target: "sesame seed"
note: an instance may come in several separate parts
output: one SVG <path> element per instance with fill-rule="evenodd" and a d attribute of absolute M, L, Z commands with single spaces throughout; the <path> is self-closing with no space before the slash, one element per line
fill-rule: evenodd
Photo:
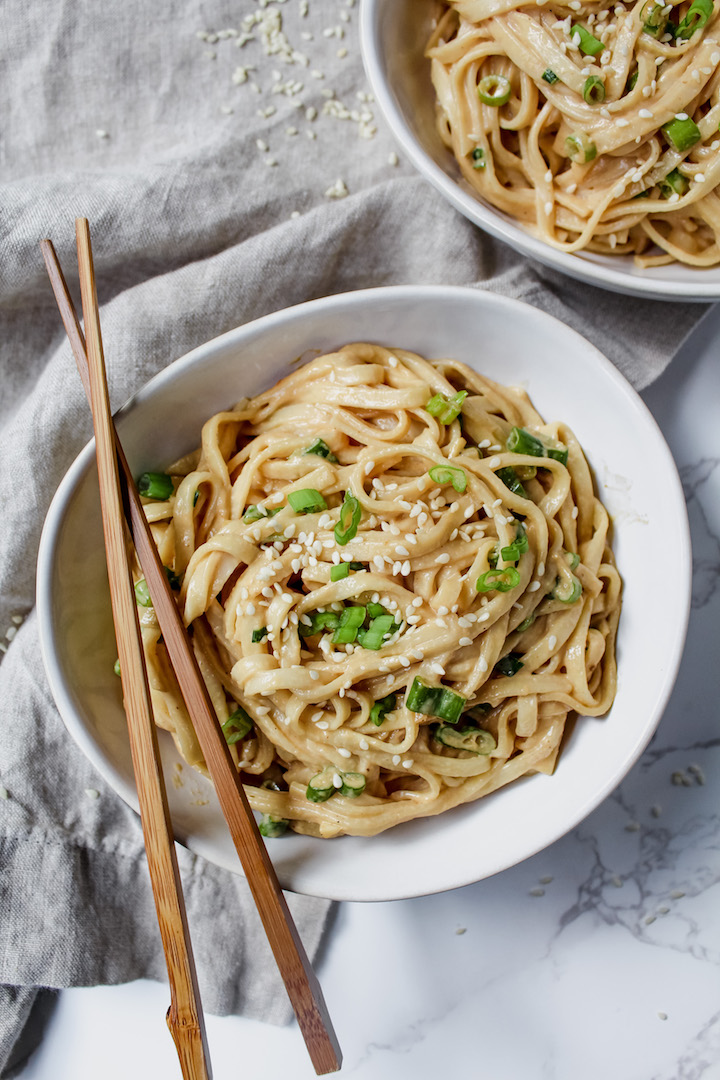
<path fill-rule="evenodd" d="M 85 793 L 87 797 L 93 800 L 97 800 L 100 796 L 100 792 L 93 788 L 86 788 Z"/>
<path fill-rule="evenodd" d="M 408 758 L 401 762 L 404 769 L 410 769 L 413 765 L 413 759 Z"/>
<path fill-rule="evenodd" d="M 501 463 L 500 458 L 496 456 L 493 457 L 488 460 L 488 466 L 491 470 L 499 467 Z"/>
<path fill-rule="evenodd" d="M 622 118 L 617 118 L 615 121 L 616 126 L 622 128 L 629 126 L 629 120 Z"/>
<path fill-rule="evenodd" d="M 406 557 L 410 554 L 408 549 L 401 545 L 397 545 L 395 548 L 395 552 L 401 556 Z"/>
<path fill-rule="evenodd" d="M 541 584 L 538 580 L 532 582 L 528 585 L 527 592 L 534 592 L 541 588 Z"/>
<path fill-rule="evenodd" d="M 644 109 L 640 109 L 638 114 L 641 118 L 646 119 L 653 119 L 653 114 L 651 110 L 643 108 Z"/>
<path fill-rule="evenodd" d="M 487 660 L 483 657 L 481 657 L 478 662 L 478 667 L 481 672 L 485 674 L 488 670 L 488 664 Z"/>
<path fill-rule="evenodd" d="M 705 175 L 702 173 L 696 173 L 694 177 L 694 181 L 698 183 L 701 183 L 705 181 Z"/>
<path fill-rule="evenodd" d="M 319 680 L 320 676 L 319 672 L 315 670 L 310 670 L 309 674 L 311 679 L 315 681 Z"/>
<path fill-rule="evenodd" d="M 450 559 L 450 555 L 446 552 L 437 556 L 435 560 L 436 564 L 445 564 L 449 563 Z"/>
<path fill-rule="evenodd" d="M 462 648 L 473 644 L 472 638 L 464 636 L 466 637 L 460 637 L 459 644 Z"/>
<path fill-rule="evenodd" d="M 397 755 L 393 755 L 392 759 L 392 764 L 396 766 L 400 764 L 401 760 L 401 759 L 400 755 L 395 754 Z"/>
<path fill-rule="evenodd" d="M 351 751 L 345 748 L 339 747 L 337 753 L 345 758 L 351 758 Z"/>
<path fill-rule="evenodd" d="M 537 575 L 538 577 L 542 577 L 545 571 L 545 563 L 541 561 L 538 565 L 537 570 Z"/>
<path fill-rule="evenodd" d="M 367 476 L 372 472 L 375 467 L 375 461 L 371 460 L 365 464 L 364 469 L 364 474 Z"/>
<path fill-rule="evenodd" d="M 557 638 L 555 635 L 551 635 L 548 639 L 548 645 L 551 650 L 555 649 L 557 642 Z"/>
<path fill-rule="evenodd" d="M 682 121 L 689 119 L 688 114 L 684 112 L 679 112 L 681 113 L 675 114 L 675 119 Z"/>

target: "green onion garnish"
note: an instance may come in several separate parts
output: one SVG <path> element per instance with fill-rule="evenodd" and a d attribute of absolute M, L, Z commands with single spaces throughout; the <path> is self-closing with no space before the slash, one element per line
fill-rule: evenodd
<path fill-rule="evenodd" d="M 302 451 L 303 455 L 315 455 L 320 456 L 333 463 L 337 463 L 338 460 L 325 441 L 321 438 L 316 438 L 312 444 Z"/>
<path fill-rule="evenodd" d="M 174 487 L 172 479 L 167 473 L 145 472 L 137 479 L 137 486 L 139 495 L 157 500 L 167 500 L 174 493 Z"/>
<path fill-rule="evenodd" d="M 527 498 L 527 493 L 520 480 L 515 469 L 511 466 L 499 469 L 495 474 L 512 492 L 524 498 Z"/>
<path fill-rule="evenodd" d="M 689 39 L 696 30 L 703 28 L 712 14 L 713 10 L 713 5 L 711 0 L 694 0 L 685 16 L 678 26 L 675 37 L 682 39 Z"/>
<path fill-rule="evenodd" d="M 486 105 L 497 107 L 504 105 L 509 101 L 511 94 L 511 85 L 509 80 L 505 76 L 497 74 L 491 74 L 482 78 L 478 84 L 478 95 L 481 101 Z"/>
<path fill-rule="evenodd" d="M 662 126 L 662 130 L 666 138 L 678 152 L 684 152 L 700 141 L 702 136 L 698 127 L 692 119 L 685 115 L 683 119 L 676 118 Z"/>
<path fill-rule="evenodd" d="M 371 601 L 367 605 L 367 613 L 372 619 L 382 615 L 388 615 L 389 613 L 383 605 Z"/>
<path fill-rule="evenodd" d="M 115 662 L 113 669 L 116 676 L 121 677 L 121 671 L 119 657 Z"/>
<path fill-rule="evenodd" d="M 642 30 L 650 36 L 657 38 L 661 37 L 665 30 L 668 20 L 668 15 L 665 11 L 666 5 L 662 2 L 656 2 L 656 0 L 647 0 L 640 12 L 640 19 L 643 21 Z"/>
<path fill-rule="evenodd" d="M 370 711 L 369 720 L 376 726 L 380 726 L 383 722 L 387 714 L 393 711 L 396 706 L 396 695 L 392 693 L 375 702 Z"/>
<path fill-rule="evenodd" d="M 325 629 L 336 630 L 340 623 L 340 616 L 335 612 L 330 612 L 313 612 L 308 615 L 311 621 L 309 625 L 301 620 L 298 625 L 298 630 L 301 637 L 306 637 L 313 636 Z"/>
<path fill-rule="evenodd" d="M 327 509 L 327 504 L 322 494 L 315 489 L 307 488 L 289 492 L 288 497 L 288 501 L 292 509 L 298 513 L 315 513 Z"/>
<path fill-rule="evenodd" d="M 639 73 L 639 69 L 636 68 L 629 78 L 627 85 L 627 92 L 632 91 L 636 86 Z"/>
<path fill-rule="evenodd" d="M 582 593 L 582 586 L 576 575 L 570 574 L 570 581 L 558 579 L 555 586 L 550 594 L 552 598 L 566 604 L 571 604 L 577 601 L 580 597 Z"/>
<path fill-rule="evenodd" d="M 359 796 L 365 790 L 366 784 L 366 779 L 363 774 L 355 772 L 340 772 L 340 777 L 342 782 L 339 790 L 339 794 L 352 798 Z"/>
<path fill-rule="evenodd" d="M 560 446 L 552 446 L 533 435 L 524 428 L 513 427 L 506 441 L 506 447 L 509 451 L 530 456 L 551 458 L 559 461 L 563 464 L 567 464 L 568 452 L 567 448 Z"/>
<path fill-rule="evenodd" d="M 342 547 L 356 536 L 362 513 L 362 509 L 358 500 L 350 491 L 346 491 L 340 511 L 339 521 L 334 529 L 335 540 Z"/>
<path fill-rule="evenodd" d="M 266 626 L 265 626 L 260 628 L 252 630 L 252 643 L 258 643 L 262 642 L 269 632 Z"/>
<path fill-rule="evenodd" d="M 487 592 L 492 591 L 507 592 L 518 585 L 520 580 L 520 573 L 513 567 L 508 567 L 502 570 L 492 569 L 481 574 L 476 583 L 476 590 L 479 592 Z"/>
<path fill-rule="evenodd" d="M 458 728 L 448 725 L 438 725 L 433 732 L 433 737 L 444 745 L 457 749 L 480 755 L 489 755 L 497 746 L 497 742 L 491 733 L 482 729 L 471 727 Z"/>
<path fill-rule="evenodd" d="M 312 777 L 308 783 L 306 791 L 306 796 L 307 800 L 317 803 L 326 801 L 334 794 L 336 790 L 333 780 L 334 770 L 327 768 L 321 772 Z"/>
<path fill-rule="evenodd" d="M 431 415 L 444 424 L 449 424 L 456 420 L 462 411 L 462 407 L 464 400 L 467 396 L 467 391 L 461 391 L 449 397 L 439 393 L 430 398 L 424 408 Z"/>
<path fill-rule="evenodd" d="M 253 728 L 253 722 L 251 718 L 242 707 L 238 706 L 235 710 L 221 726 L 228 745 L 231 745 L 243 739 Z"/>
<path fill-rule="evenodd" d="M 341 580 L 347 577 L 350 572 L 350 564 L 346 562 L 341 562 L 340 564 L 334 565 L 331 568 L 330 578 L 333 582 Z"/>
<path fill-rule="evenodd" d="M 357 641 L 366 649 L 377 650 L 381 648 L 386 637 L 391 635 L 394 631 L 393 628 L 397 625 L 393 616 L 389 614 L 384 614 L 373 618 L 367 630 L 358 630 Z"/>
<path fill-rule="evenodd" d="M 333 635 L 332 644 L 346 644 L 354 642 L 357 638 L 358 632 L 364 621 L 366 616 L 366 606 L 358 605 L 356 606 L 345 607 L 339 618 L 339 624 Z"/>
<path fill-rule="evenodd" d="M 571 29 L 571 39 L 578 38 L 576 42 L 580 51 L 586 55 L 596 56 L 604 51 L 605 46 L 599 39 L 595 37 L 584 27 L 576 23 Z"/>
<path fill-rule="evenodd" d="M 479 170 L 486 168 L 485 154 L 484 149 L 480 147 L 476 147 L 471 154 L 474 169 Z"/>
<path fill-rule="evenodd" d="M 500 554 L 503 561 L 510 563 L 517 562 L 521 554 L 527 551 L 529 547 L 528 539 L 522 524 L 518 524 L 516 539 L 511 544 L 501 548 Z"/>
<path fill-rule="evenodd" d="M 282 507 L 280 507 L 269 510 L 262 505 L 250 504 L 245 510 L 242 517 L 243 521 L 247 523 L 252 523 L 262 519 L 272 517 L 279 513 Z"/>
<path fill-rule="evenodd" d="M 534 612 L 533 612 L 525 618 L 516 628 L 516 631 L 521 633 L 528 629 L 532 624 L 535 620 L 536 616 Z"/>
<path fill-rule="evenodd" d="M 519 654 L 511 652 L 499 660 L 493 670 L 493 674 L 509 677 L 513 676 L 524 666 Z"/>
<path fill-rule="evenodd" d="M 431 686 L 424 683 L 420 678 L 415 677 L 406 697 L 405 705 L 411 711 L 425 715 L 435 716 L 451 724 L 457 723 L 468 700 L 443 686 Z"/>
<path fill-rule="evenodd" d="M 259 832 L 263 837 L 274 838 L 279 837 L 285 834 L 289 824 L 288 820 L 267 814 L 263 814 L 258 825 Z"/>
<path fill-rule="evenodd" d="M 602 103 L 605 99 L 606 94 L 604 82 L 599 76 L 591 75 L 586 80 L 583 87 L 583 97 L 586 103 L 593 105 Z"/>
<path fill-rule="evenodd" d="M 659 186 L 662 198 L 667 198 L 676 193 L 681 196 L 685 194 L 689 188 L 690 184 L 688 179 L 676 168 L 669 172 L 663 180 L 659 181 Z"/>
<path fill-rule="evenodd" d="M 553 70 L 548 68 L 544 72 L 541 77 L 545 82 L 551 85 L 558 81 L 558 77 Z"/>
<path fill-rule="evenodd" d="M 441 486 L 451 484 L 455 491 L 459 493 L 464 493 L 467 486 L 467 475 L 463 469 L 453 466 L 435 466 L 429 469 L 429 476 L 435 483 Z"/>
<path fill-rule="evenodd" d="M 595 143 L 586 135 L 582 133 L 574 133 L 566 137 L 565 144 L 567 156 L 573 161 L 580 164 L 586 164 L 595 159 L 597 152 Z"/>
<path fill-rule="evenodd" d="M 152 601 L 147 584 L 145 579 L 143 578 L 136 583 L 134 587 L 135 597 L 138 604 L 144 607 L 153 607 Z"/>

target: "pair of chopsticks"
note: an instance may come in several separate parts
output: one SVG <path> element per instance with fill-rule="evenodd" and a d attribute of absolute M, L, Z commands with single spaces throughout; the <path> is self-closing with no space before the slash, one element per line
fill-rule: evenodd
<path fill-rule="evenodd" d="M 146 850 L 171 992 L 167 1021 L 176 1046 L 185 1080 L 210 1080 L 211 1070 L 200 1000 L 141 641 L 127 543 L 129 531 L 150 592 L 163 638 L 237 852 L 317 1075 L 339 1070 L 342 1057 L 320 988 L 294 924 L 215 713 L 167 579 L 111 415 L 105 369 L 89 225 L 85 218 L 75 220 L 85 338 L 51 241 L 40 242 L 49 277 L 93 415 L 105 545 L 123 691 Z"/>

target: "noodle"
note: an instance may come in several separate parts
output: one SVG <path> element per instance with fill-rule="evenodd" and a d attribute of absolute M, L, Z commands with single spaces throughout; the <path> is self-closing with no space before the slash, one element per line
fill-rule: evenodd
<path fill-rule="evenodd" d="M 570 714 L 603 715 L 615 693 L 614 644 L 622 590 L 608 541 L 608 515 L 595 495 L 587 462 L 569 427 L 544 423 L 524 391 L 501 386 L 452 360 L 427 361 L 411 352 L 355 343 L 306 364 L 265 392 L 205 422 L 201 448 L 171 468 L 167 493 L 144 500 L 159 552 L 171 578 L 206 682 L 252 807 L 261 814 L 267 836 L 289 827 L 318 836 L 374 835 L 394 825 L 477 799 L 530 772 L 552 772 Z M 201 751 L 174 678 L 151 606 L 139 608 L 156 722 L 171 732 L 187 762 L 204 770 Z"/>
<path fill-rule="evenodd" d="M 720 56 L 718 12 L 710 0 L 666 4 L 640 0 L 631 5 L 555 0 L 449 0 L 427 47 L 438 104 L 438 123 L 442 138 L 455 155 L 464 178 L 485 201 L 519 221 L 531 233 L 560 251 L 633 255 L 638 266 L 655 266 L 676 261 L 698 268 L 720 264 L 720 136 Z"/>

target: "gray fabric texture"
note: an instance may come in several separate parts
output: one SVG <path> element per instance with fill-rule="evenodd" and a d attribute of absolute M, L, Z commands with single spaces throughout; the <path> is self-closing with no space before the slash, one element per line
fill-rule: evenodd
<path fill-rule="evenodd" d="M 699 305 L 654 304 L 590 288 L 534 264 L 486 236 L 455 212 L 401 160 L 370 96 L 361 65 L 354 0 L 248 0 L 229 6 L 217 0 L 102 5 L 85 0 L 4 0 L 4 95 L 0 153 L 0 498 L 0 713 L 0 911 L 0 1070 L 9 1065 L 36 998 L 36 988 L 121 982 L 143 976 L 165 979 L 138 819 L 92 770 L 65 731 L 46 685 L 33 613 L 35 563 L 43 519 L 58 482 L 91 433 L 91 422 L 37 247 L 42 236 L 52 237 L 76 296 L 74 217 L 87 216 L 91 223 L 112 402 L 116 407 L 168 362 L 217 334 L 273 310 L 330 293 L 389 284 L 436 283 L 472 285 L 521 299 L 548 311 L 590 338 L 640 388 L 655 380 L 705 309 Z M 180 849 L 180 861 L 205 1007 L 212 1013 L 238 1013 L 282 1024 L 289 1011 L 244 881 Z M 322 900 L 288 898 L 308 951 L 314 956 L 330 910 Z"/>

